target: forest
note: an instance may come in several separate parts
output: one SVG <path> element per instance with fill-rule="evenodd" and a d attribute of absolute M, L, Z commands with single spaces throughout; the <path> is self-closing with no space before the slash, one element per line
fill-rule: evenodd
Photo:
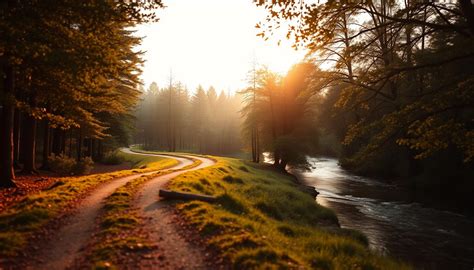
<path fill-rule="evenodd" d="M 283 20 L 291 20 L 287 37 L 294 38 L 296 46 L 306 46 L 310 51 L 308 58 L 317 64 L 327 63 L 331 68 L 312 76 L 312 91 L 326 95 L 319 105 L 319 120 L 315 123 L 320 129 L 323 142 L 334 139 L 342 144 L 327 144 L 319 151 L 329 151 L 338 156 L 342 165 L 360 174 L 394 178 L 404 181 L 410 177 L 409 184 L 422 193 L 432 191 L 437 198 L 451 198 L 467 206 L 472 203 L 472 164 L 474 140 L 473 135 L 473 60 L 474 10 L 470 1 L 446 2 L 424 2 L 408 1 L 352 2 L 329 1 L 322 5 L 285 1 L 279 4 L 259 3 L 269 11 L 267 23 L 261 24 L 263 37 L 271 35 L 273 28 Z"/>
<path fill-rule="evenodd" d="M 147 267 L 172 270 L 183 267 L 160 242 L 164 231 L 173 231 L 165 243 L 174 243 L 190 269 L 262 269 L 283 267 L 317 269 L 412 269 L 447 269 L 472 267 L 472 253 L 467 248 L 474 240 L 467 236 L 458 247 L 463 260 L 449 254 L 428 264 L 427 255 L 406 254 L 390 240 L 384 247 L 389 254 L 373 252 L 378 238 L 351 223 L 355 213 L 368 215 L 361 208 L 377 205 L 422 206 L 419 214 L 409 214 L 421 220 L 429 209 L 463 215 L 458 227 L 450 230 L 461 236 L 473 225 L 474 161 L 474 3 L 470 0 L 442 1 L 390 0 L 364 1 L 253 1 L 251 6 L 265 14 L 250 31 L 266 42 L 279 38 L 277 33 L 282 31 L 294 48 L 305 52 L 305 57 L 284 73 L 275 71 L 257 59 L 249 64 L 244 86 L 235 91 L 208 86 L 187 87 L 185 79 L 170 72 L 167 82 L 157 80 L 146 86 L 141 76 L 148 60 L 139 48 L 145 38 L 136 34 L 138 25 L 160 23 L 160 13 L 174 4 L 160 1 L 27 1 L 7 0 L 0 3 L 0 268 L 20 268 L 31 266 L 27 256 L 41 257 L 48 247 L 31 248 L 35 238 L 46 239 L 39 231 L 50 231 L 69 215 L 95 234 L 77 238 L 76 245 L 65 248 L 60 241 L 51 244 L 59 253 L 45 259 L 44 269 L 122 268 Z M 217 204 L 181 201 L 168 207 L 177 213 L 179 222 L 165 212 L 147 212 L 154 201 L 164 204 L 165 197 L 158 200 L 158 190 L 167 189 L 211 197 Z M 365 203 L 349 214 L 335 195 L 351 200 L 358 198 Z M 101 194 L 92 204 L 96 212 L 72 212 L 94 194 Z M 211 252 L 192 246 L 180 230 L 199 238 Z M 388 217 L 386 234 L 391 237 L 398 230 L 396 217 Z M 342 190 L 342 178 L 355 193 L 331 194 Z M 355 185 L 364 181 L 371 184 L 357 192 Z M 427 220 L 439 223 L 440 216 L 430 213 Z M 442 246 L 436 249 L 444 255 L 451 246 Z M 71 235 L 58 233 L 56 239 L 67 239 Z M 214 265 L 208 254 L 220 259 Z M 438 238 L 428 235 L 434 244 Z M 404 212 L 400 220 L 410 215 Z"/>
<path fill-rule="evenodd" d="M 153 150 L 161 150 L 173 152 L 191 152 L 217 154 L 221 155 L 238 153 L 242 147 L 240 132 L 241 121 L 239 112 L 241 103 L 239 95 L 229 95 L 222 91 L 218 94 L 212 86 L 206 91 L 200 86 L 192 94 L 179 82 L 173 86 L 171 81 L 169 86 L 159 89 L 156 83 L 152 83 L 148 89 L 143 91 L 136 113 L 137 120 L 133 139 L 133 143 L 142 145 L 144 149 Z"/>

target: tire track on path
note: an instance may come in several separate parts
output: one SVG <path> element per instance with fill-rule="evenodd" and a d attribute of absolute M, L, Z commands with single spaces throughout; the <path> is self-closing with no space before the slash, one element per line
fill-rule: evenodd
<path fill-rule="evenodd" d="M 34 257 L 36 258 L 33 267 L 27 267 L 30 269 L 66 269 L 73 263 L 76 258 L 82 255 L 82 249 L 91 237 L 94 231 L 95 220 L 99 214 L 102 207 L 102 202 L 118 188 L 130 181 L 140 177 L 150 175 L 159 171 L 150 172 L 121 177 L 101 185 L 92 191 L 91 194 L 81 201 L 77 207 L 75 212 L 65 220 L 65 225 L 61 226 L 57 232 L 49 239 L 43 243 L 38 244 L 38 253 Z M 168 158 L 172 158 L 178 160 L 179 164 L 167 169 L 180 169 L 194 163 L 190 158 L 165 155 L 153 155 Z M 152 155 L 132 152 L 128 149 L 122 149 L 123 152 L 141 155 Z"/>
<path fill-rule="evenodd" d="M 149 239 L 158 246 L 159 253 L 149 260 L 142 260 L 139 266 L 133 266 L 137 269 L 215 269 L 206 259 L 206 255 L 203 249 L 195 244 L 184 238 L 179 232 L 180 229 L 175 222 L 173 211 L 174 207 L 158 198 L 158 193 L 159 189 L 164 187 L 171 179 L 181 174 L 214 165 L 215 161 L 203 157 L 184 155 L 178 155 L 181 157 L 201 160 L 201 164 L 196 167 L 175 172 L 154 178 L 147 182 L 142 188 L 137 197 L 135 207 L 137 207 L 145 219 L 145 228 L 149 233 Z"/>

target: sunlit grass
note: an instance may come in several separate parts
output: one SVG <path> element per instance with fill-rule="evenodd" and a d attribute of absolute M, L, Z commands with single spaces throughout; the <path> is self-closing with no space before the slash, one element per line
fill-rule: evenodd
<path fill-rule="evenodd" d="M 166 158 L 155 156 L 150 156 L 138 155 L 122 152 L 117 152 L 119 156 L 124 158 L 126 161 L 131 162 L 134 169 L 133 172 L 146 172 L 156 170 L 160 170 L 169 168 L 174 166 L 178 164 L 177 160 L 170 158 Z"/>
<path fill-rule="evenodd" d="M 184 155 L 187 156 L 193 156 L 204 157 L 207 155 L 197 154 L 199 153 L 181 152 L 173 152 L 159 151 L 155 151 L 147 150 L 143 149 L 140 145 L 135 145 L 130 147 L 131 150 L 138 153 L 139 153 L 160 154 L 179 157 Z"/>
<path fill-rule="evenodd" d="M 172 180 L 170 188 L 176 190 L 218 196 L 218 204 L 211 204 L 195 201 L 177 204 L 178 208 L 190 223 L 195 226 L 211 245 L 223 253 L 230 261 L 233 267 L 238 269 L 267 268 L 296 268 L 300 267 L 316 269 L 402 269 L 410 267 L 391 259 L 374 254 L 368 249 L 366 238 L 359 232 L 339 228 L 334 212 L 317 204 L 312 197 L 299 190 L 296 183 L 288 176 L 272 170 L 264 165 L 251 165 L 236 159 L 216 157 L 218 163 L 211 167 L 183 174 Z"/>
<path fill-rule="evenodd" d="M 119 171 L 110 173 L 90 175 L 78 177 L 66 177 L 62 178 L 49 189 L 26 197 L 18 203 L 12 205 L 3 211 L 0 215 L 0 256 L 13 256 L 27 244 L 27 239 L 40 228 L 55 218 L 59 216 L 67 210 L 69 206 L 99 184 L 113 180 L 114 178 L 126 176 L 138 173 L 164 169 L 176 165 L 177 160 L 159 157 L 147 157 L 145 156 L 121 153 L 126 160 L 132 162 L 137 169 Z"/>
<path fill-rule="evenodd" d="M 141 251 L 153 248 L 153 244 L 145 238 L 135 231 L 142 225 L 143 220 L 136 209 L 131 207 L 136 193 L 143 184 L 150 179 L 169 172 L 170 171 L 163 171 L 149 176 L 143 176 L 129 182 L 125 185 L 119 188 L 105 200 L 104 211 L 99 219 L 100 225 L 95 237 L 90 250 L 87 255 L 87 262 L 90 263 L 93 269 L 101 269 L 105 266 L 109 269 L 114 267 L 117 259 L 122 253 Z"/>

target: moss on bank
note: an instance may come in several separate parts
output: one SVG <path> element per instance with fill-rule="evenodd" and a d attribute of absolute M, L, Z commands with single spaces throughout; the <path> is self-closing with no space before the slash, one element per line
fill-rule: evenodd
<path fill-rule="evenodd" d="M 375 254 L 368 249 L 366 238 L 358 232 L 339 228 L 334 212 L 317 204 L 312 197 L 302 192 L 289 176 L 272 170 L 268 166 L 245 163 L 236 159 L 215 157 L 217 163 L 213 166 L 199 170 L 182 174 L 171 181 L 170 188 L 178 191 L 193 192 L 217 196 L 218 204 L 211 204 L 195 201 L 177 204 L 177 208 L 190 223 L 194 225 L 207 240 L 209 244 L 222 252 L 230 261 L 233 267 L 237 269 L 272 268 L 345 269 L 407 269 L 409 266 Z"/>

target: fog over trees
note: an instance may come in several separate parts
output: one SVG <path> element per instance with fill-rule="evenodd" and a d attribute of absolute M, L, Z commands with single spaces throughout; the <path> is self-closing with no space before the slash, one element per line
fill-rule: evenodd
<path fill-rule="evenodd" d="M 180 83 L 171 83 L 167 87 L 159 88 L 156 83 L 152 83 L 147 90 L 143 90 L 137 110 L 137 119 L 134 143 L 143 145 L 144 149 L 183 152 L 187 151 L 199 153 L 224 154 L 231 154 L 240 151 L 243 145 L 240 134 L 240 112 L 241 100 L 239 95 L 228 95 L 223 90 L 219 93 L 212 87 L 206 90 L 200 86 L 194 91 L 190 91 Z"/>

